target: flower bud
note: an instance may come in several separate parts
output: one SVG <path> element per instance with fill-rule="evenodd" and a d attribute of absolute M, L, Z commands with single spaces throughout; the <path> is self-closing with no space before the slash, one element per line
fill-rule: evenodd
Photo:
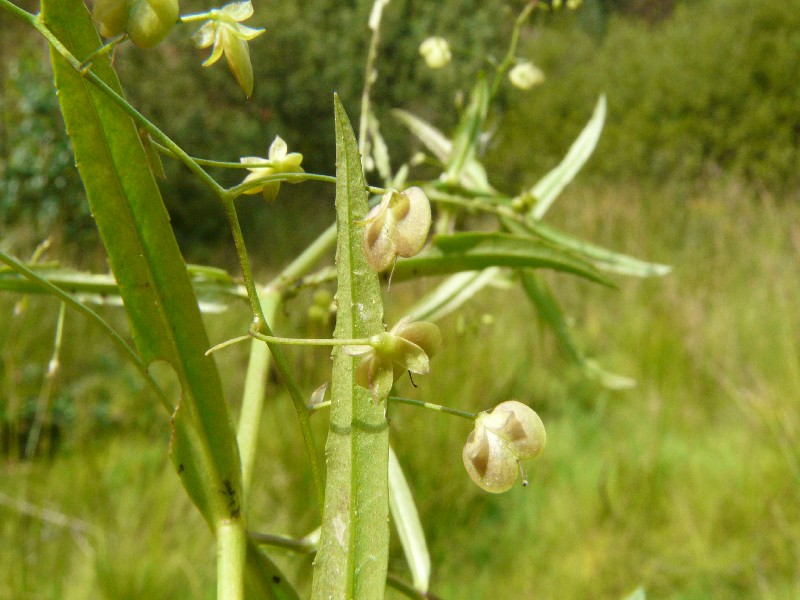
<path fill-rule="evenodd" d="M 439 69 L 444 67 L 451 61 L 452 55 L 447 41 L 441 37 L 436 36 L 425 39 L 420 46 L 419 51 L 428 66 L 433 69 Z"/>
<path fill-rule="evenodd" d="M 535 411 L 526 405 L 514 400 L 510 400 L 500 404 L 491 411 L 482 413 L 477 416 L 474 429 L 469 435 L 462 453 L 464 465 L 471 479 L 480 487 L 488 492 L 497 493 L 505 492 L 515 484 L 521 460 L 538 456 L 544 449 L 546 442 L 546 434 L 543 423 Z"/>
<path fill-rule="evenodd" d="M 178 0 L 131 0 L 128 4 L 128 12 L 127 31 L 132 42 L 138 46 L 148 48 L 155 46 L 164 39 L 177 22 L 179 11 Z"/>
<path fill-rule="evenodd" d="M 516 87 L 523 90 L 528 90 L 544 82 L 545 78 L 543 71 L 530 62 L 524 62 L 513 67 L 509 73 L 509 78 L 512 84 Z"/>
<path fill-rule="evenodd" d="M 377 272 L 383 271 L 393 264 L 397 256 L 410 257 L 418 253 L 425 243 L 431 223 L 431 213 L 429 200 L 422 189 L 418 187 L 411 187 L 401 193 L 392 189 L 383 196 L 380 204 L 372 208 L 366 217 L 364 239 L 365 256 L 370 267 Z"/>

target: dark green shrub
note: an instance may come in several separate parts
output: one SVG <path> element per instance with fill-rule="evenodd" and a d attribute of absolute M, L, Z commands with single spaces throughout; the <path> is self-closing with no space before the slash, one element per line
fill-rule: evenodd
<path fill-rule="evenodd" d="M 779 191 L 800 181 L 800 149 L 797 142 L 800 131 L 800 68 L 800 4 L 790 11 L 784 1 L 708 0 L 699 4 L 680 4 L 672 18 L 654 27 L 632 20 L 611 19 L 607 36 L 599 45 L 575 28 L 544 30 L 529 40 L 528 51 L 548 73 L 549 81 L 507 119 L 501 134 L 520 149 L 520 156 L 534 156 L 543 169 L 553 165 L 587 119 L 597 94 L 608 93 L 609 115 L 599 150 L 588 166 L 592 174 L 610 178 L 634 178 L 652 181 L 695 179 L 721 172 L 746 178 Z M 505 159 L 510 175 L 522 167 L 518 162 Z"/>

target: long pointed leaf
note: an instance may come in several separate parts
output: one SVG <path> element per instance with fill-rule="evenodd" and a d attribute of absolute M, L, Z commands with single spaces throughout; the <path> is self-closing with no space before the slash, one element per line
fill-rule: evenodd
<path fill-rule="evenodd" d="M 459 181 L 462 169 L 475 155 L 479 136 L 487 116 L 490 98 L 489 85 L 485 77 L 481 75 L 472 90 L 469 103 L 460 121 L 453 138 L 452 150 L 447 162 L 446 175 L 447 180 L 454 183 Z"/>
<path fill-rule="evenodd" d="M 414 501 L 413 496 L 396 455 L 390 445 L 389 452 L 389 467 L 390 507 L 393 520 L 411 572 L 415 588 L 422 593 L 428 592 L 431 565 L 430 558 L 424 533 Z"/>
<path fill-rule="evenodd" d="M 572 145 L 562 162 L 536 183 L 529 193 L 537 200 L 530 214 L 533 220 L 541 219 L 564 188 L 571 182 L 594 151 L 603 128 L 606 112 L 606 100 L 605 95 L 601 95 L 597 103 L 591 118 L 579 136 Z"/>
<path fill-rule="evenodd" d="M 490 267 L 480 271 L 470 271 L 458 273 L 449 277 L 433 290 L 424 296 L 406 312 L 416 320 L 437 321 L 459 308 L 478 292 L 488 285 L 497 280 L 500 271 L 500 267 Z"/>
<path fill-rule="evenodd" d="M 603 370 L 597 363 L 587 358 L 573 339 L 563 312 L 545 282 L 535 273 L 531 271 L 521 271 L 520 276 L 523 289 L 533 304 L 546 325 L 552 330 L 561 347 L 570 358 L 579 365 L 587 376 L 598 381 L 604 386 L 610 389 L 627 389 L 635 386 L 635 380 Z"/>
<path fill-rule="evenodd" d="M 528 237 L 501 233 L 469 232 L 435 236 L 433 246 L 423 253 L 412 258 L 398 261 L 394 271 L 393 279 L 402 280 L 421 276 L 438 275 L 477 270 L 492 266 L 544 268 L 568 272 L 598 283 L 614 287 L 594 266 L 566 252 Z"/>
<path fill-rule="evenodd" d="M 337 347 L 333 353 L 332 398 L 329 435 L 326 446 L 328 472 L 322 530 L 313 583 L 313 598 L 382 598 L 386 584 L 389 532 L 388 523 L 388 428 L 384 404 L 374 402 L 367 390 L 355 384 L 355 359 Z M 363 219 L 367 211 L 367 193 L 356 140 L 349 120 L 339 99 L 334 97 L 337 158 L 336 210 L 338 234 L 336 260 L 338 277 L 336 338 L 358 338 L 371 336 L 383 330 L 383 310 L 378 277 L 367 265 L 363 250 L 363 227 L 355 224 Z"/>

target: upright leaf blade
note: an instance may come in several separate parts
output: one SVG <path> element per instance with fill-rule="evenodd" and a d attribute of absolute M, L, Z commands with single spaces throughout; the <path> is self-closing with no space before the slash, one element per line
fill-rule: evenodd
<path fill-rule="evenodd" d="M 369 393 L 354 382 L 355 359 L 337 348 L 333 353 L 331 421 L 326 448 L 328 472 L 322 531 L 313 582 L 313 599 L 383 598 L 386 580 L 389 535 L 388 520 L 388 432 L 384 405 L 374 403 Z M 357 143 L 349 120 L 339 99 L 334 97 L 336 131 L 337 163 L 336 207 L 338 232 L 336 260 L 338 277 L 336 338 L 357 338 L 370 336 L 382 331 L 383 311 L 378 278 L 368 267 L 363 251 L 363 226 L 355 225 L 367 213 L 367 194 Z"/>
<path fill-rule="evenodd" d="M 412 258 L 398 261 L 393 276 L 396 281 L 421 276 L 438 275 L 483 269 L 490 266 L 545 268 L 568 272 L 605 285 L 612 285 L 594 266 L 558 248 L 524 236 L 503 233 L 479 232 L 466 232 L 447 235 L 434 236 L 434 245 L 423 253 Z"/>
<path fill-rule="evenodd" d="M 601 95 L 595 107 L 592 117 L 570 148 L 567 154 L 560 164 L 549 172 L 533 186 L 530 192 L 537 201 L 530 213 L 531 218 L 535 220 L 541 219 L 564 188 L 571 182 L 594 151 L 603 128 L 606 112 L 606 100 L 605 95 Z"/>

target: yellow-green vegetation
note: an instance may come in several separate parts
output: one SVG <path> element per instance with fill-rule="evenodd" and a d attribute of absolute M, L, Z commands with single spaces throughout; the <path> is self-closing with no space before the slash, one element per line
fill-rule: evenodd
<path fill-rule="evenodd" d="M 437 368 L 413 389 L 406 377 L 397 382 L 401 394 L 469 410 L 487 409 L 513 395 L 538 410 L 548 430 L 547 451 L 527 469 L 530 485 L 497 497 L 480 491 L 462 470 L 461 451 L 470 423 L 406 406 L 391 406 L 392 441 L 413 489 L 433 557 L 432 591 L 446 598 L 619 598 L 642 584 L 653 598 L 795 598 L 800 596 L 800 506 L 797 501 L 800 478 L 800 282 L 800 206 L 741 186 L 718 184 L 685 196 L 674 189 L 647 190 L 630 187 L 569 189 L 553 210 L 554 221 L 599 244 L 674 266 L 673 274 L 657 280 L 618 279 L 619 291 L 549 274 L 586 352 L 605 367 L 639 380 L 633 390 L 612 392 L 591 383 L 563 356 L 524 298 L 485 290 L 463 311 L 440 322 L 445 342 L 434 360 Z M 214 541 L 179 485 L 168 460 L 169 424 L 134 371 L 90 323 L 68 311 L 53 408 L 61 433 L 53 455 L 21 460 L 8 426 L 18 426 L 34 405 L 50 355 L 58 304 L 53 299 L 31 298 L 15 315 L 16 296 L 0 296 L 0 387 L 4 400 L 0 511 L 0 598 L 214 598 Z M 283 396 L 267 407 L 252 491 L 251 528 L 302 537 L 317 525 L 298 498 L 312 502 L 313 487 L 290 399 Z M 326 377 L 328 349 L 287 349 L 309 393 Z M 216 353 L 230 398 L 240 398 L 247 349 L 235 346 Z M 212 344 L 248 320 L 245 306 L 207 317 Z M 310 579 L 310 559 L 274 552 L 291 578 Z M 289 318 L 299 320 L 313 294 L 305 291 L 290 303 Z M 396 546 L 390 568 L 405 576 L 403 555 Z M 121 311 L 106 307 L 102 312 L 122 324 Z M 389 294 L 411 294 L 398 283 Z M 309 334 L 320 335 L 319 325 L 307 324 Z"/>

